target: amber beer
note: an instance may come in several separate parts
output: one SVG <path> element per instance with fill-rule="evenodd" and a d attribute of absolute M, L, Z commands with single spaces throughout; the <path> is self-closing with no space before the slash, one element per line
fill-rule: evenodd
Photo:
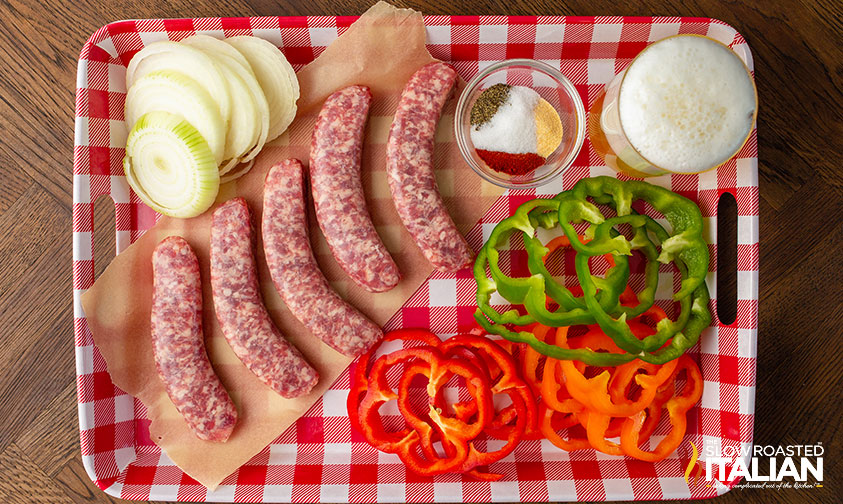
<path fill-rule="evenodd" d="M 697 173 L 717 167 L 732 158 L 745 143 L 753 127 L 757 113 L 757 99 L 755 86 L 749 71 L 741 59 L 728 47 L 710 38 L 696 35 L 677 35 L 651 44 L 640 53 L 625 70 L 616 76 L 599 95 L 590 109 L 587 126 L 592 145 L 609 167 L 632 176 L 644 177 L 673 173 Z"/>

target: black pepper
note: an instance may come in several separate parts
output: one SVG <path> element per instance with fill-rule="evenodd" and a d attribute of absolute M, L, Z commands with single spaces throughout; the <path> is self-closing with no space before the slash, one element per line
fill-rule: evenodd
<path fill-rule="evenodd" d="M 483 91 L 472 106 L 470 117 L 470 124 L 477 127 L 489 121 L 496 113 L 499 107 L 505 103 L 508 97 L 511 87 L 510 85 L 498 83 L 492 86 Z"/>

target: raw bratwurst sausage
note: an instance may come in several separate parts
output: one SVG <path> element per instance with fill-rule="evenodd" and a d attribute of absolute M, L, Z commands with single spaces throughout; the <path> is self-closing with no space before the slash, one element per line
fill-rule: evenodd
<path fill-rule="evenodd" d="M 297 159 L 288 159 L 271 168 L 265 181 L 262 226 L 263 244 L 268 267 L 276 288 L 292 313 L 316 336 L 339 352 L 352 357 L 362 354 L 383 337 L 383 333 L 379 327 L 342 299 L 330 286 L 316 263 L 309 241 L 306 215 L 302 165 Z"/>
<path fill-rule="evenodd" d="M 197 438 L 208 441 L 225 442 L 230 436 L 237 420 L 237 411 L 227 392 L 215 373 L 207 356 L 202 326 L 202 292 L 198 260 L 189 244 L 180 236 L 168 236 L 157 245 L 152 255 L 153 277 L 153 296 L 151 314 L 151 329 L 153 353 L 158 373 L 170 398 Z"/>
<path fill-rule="evenodd" d="M 364 130 L 372 97 L 368 88 L 363 86 L 350 86 L 334 93 L 327 98 L 319 114 L 313 132 L 310 156 L 310 168 L 311 186 L 317 220 L 325 238 L 337 262 L 356 284 L 371 292 L 384 292 L 396 286 L 401 278 L 399 271 L 376 231 L 367 208 L 362 185 L 360 169 Z"/>
<path fill-rule="evenodd" d="M 419 69 L 410 79 L 404 89 L 390 129 L 387 145 L 387 171 L 389 185 L 396 209 L 404 225 L 431 264 L 439 271 L 449 273 L 462 269 L 472 263 L 473 253 L 465 239 L 456 228 L 438 192 L 433 167 L 433 155 L 435 131 L 443 107 L 456 81 L 456 72 L 452 67 L 441 62 L 433 62 Z"/>
<path fill-rule="evenodd" d="M 254 258 L 250 210 L 244 198 L 235 198 L 226 202 L 214 211 L 211 229 L 211 280 L 215 311 L 225 338 L 243 364 L 263 382 L 285 398 L 294 398 L 308 393 L 318 383 L 318 374 L 306 361 L 300 352 L 284 338 L 272 321 L 262 301 Z"/>

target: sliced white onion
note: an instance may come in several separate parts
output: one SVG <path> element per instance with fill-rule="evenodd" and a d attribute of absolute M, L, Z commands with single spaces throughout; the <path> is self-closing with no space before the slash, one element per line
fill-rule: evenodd
<path fill-rule="evenodd" d="M 222 165 L 219 168 L 220 175 L 221 177 L 235 168 L 240 162 L 240 158 L 234 158 L 227 161 Z"/>
<path fill-rule="evenodd" d="M 136 80 L 149 73 L 160 70 L 173 70 L 189 76 L 204 87 L 213 100 L 217 103 L 222 120 L 227 128 L 231 111 L 231 102 L 226 82 L 209 56 L 200 50 L 181 43 L 169 41 L 161 41 L 150 44 L 134 55 L 127 68 L 126 81 L 127 89 L 131 89 Z"/>
<path fill-rule="evenodd" d="M 242 145 L 232 139 L 232 144 L 236 144 L 238 149 L 234 149 L 233 145 L 224 157 L 228 159 L 239 158 L 241 162 L 253 159 L 260 151 L 265 143 L 269 129 L 269 107 L 266 97 L 246 59 L 237 51 L 223 41 L 207 36 L 196 36 L 185 39 L 183 43 L 197 48 L 217 62 L 223 74 L 229 82 L 229 90 L 233 100 L 232 119 L 227 136 L 238 133 L 235 121 L 242 123 L 249 121 L 258 128 L 250 144 L 243 150 L 238 150 Z M 246 94 L 250 95 L 254 110 L 247 106 L 241 109 L 238 105 L 247 102 Z M 245 86 L 245 92 L 241 91 Z"/>
<path fill-rule="evenodd" d="M 219 191 L 220 180 L 218 167 L 207 143 L 200 133 L 186 120 L 170 112 L 152 111 L 140 117 L 128 135 L 125 157 L 123 163 L 127 181 L 140 199 L 154 210 L 163 214 L 180 218 L 194 217 L 202 213 L 212 205 Z"/>
<path fill-rule="evenodd" d="M 228 44 L 221 40 L 208 35 L 201 34 L 197 34 L 181 40 L 181 43 L 186 44 L 207 53 L 213 53 L 226 56 L 234 60 L 245 69 L 252 73 L 252 69 L 246 58 L 238 51 Z"/>
<path fill-rule="evenodd" d="M 128 128 L 131 129 L 140 117 L 151 111 L 164 111 L 181 116 L 197 129 L 207 142 L 218 165 L 223 159 L 226 129 L 219 112 L 219 108 L 208 92 L 198 82 L 184 74 L 170 70 L 158 70 L 147 74 L 135 81 L 128 91 L 125 104 L 125 116 Z"/>
<path fill-rule="evenodd" d="M 242 163 L 235 165 L 235 169 L 230 170 L 229 172 L 223 175 L 221 173 L 220 182 L 221 184 L 229 182 L 235 180 L 240 177 L 246 174 L 252 167 L 255 161 L 254 158 L 246 163 Z"/>
<path fill-rule="evenodd" d="M 239 36 L 225 39 L 225 42 L 237 49 L 249 63 L 269 103 L 270 117 L 270 123 L 267 141 L 271 140 L 281 135 L 289 126 L 296 114 L 296 102 L 300 94 L 299 84 L 294 70 L 281 51 L 270 42 L 256 37 Z"/>

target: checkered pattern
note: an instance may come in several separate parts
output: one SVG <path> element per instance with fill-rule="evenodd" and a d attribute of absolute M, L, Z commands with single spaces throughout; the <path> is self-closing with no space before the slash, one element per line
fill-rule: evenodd
<path fill-rule="evenodd" d="M 83 462 L 93 482 L 116 497 L 145 500 L 281 502 L 437 502 L 542 501 L 706 498 L 728 490 L 728 486 L 687 485 L 683 477 L 690 450 L 687 442 L 664 462 L 653 464 L 588 451 L 568 453 L 540 441 L 522 442 L 513 454 L 490 468 L 506 475 L 502 482 L 473 482 L 453 474 L 424 479 L 407 472 L 397 458 L 373 450 L 350 428 L 344 407 L 349 381 L 348 370 L 297 423 L 211 492 L 181 472 L 149 438 L 145 407 L 112 385 L 103 360 L 94 346 L 78 296 L 93 284 L 93 201 L 108 194 L 115 203 L 118 253 L 154 224 L 158 216 L 132 194 L 120 173 L 126 129 L 121 125 L 125 66 L 141 45 L 164 39 L 178 40 L 198 32 L 229 36 L 253 33 L 280 46 L 296 70 L 313 59 L 354 21 L 353 17 L 269 17 L 124 21 L 106 25 L 93 34 L 81 52 L 78 70 L 74 154 L 73 275 L 78 404 Z M 704 33 L 729 45 L 752 67 L 752 58 L 744 39 L 731 27 L 716 20 L 697 18 L 426 16 L 428 47 L 433 56 L 452 63 L 465 80 L 497 60 L 520 57 L 539 59 L 558 68 L 569 77 L 587 104 L 593 101 L 606 82 L 650 42 L 678 33 Z M 752 443 L 758 298 L 758 192 L 756 132 L 741 152 L 721 169 L 700 175 L 676 175 L 649 179 L 699 202 L 705 219 L 712 260 L 707 284 L 716 300 L 716 217 L 718 196 L 727 191 L 738 201 L 738 309 L 736 322 L 728 326 L 715 322 L 690 354 L 699 360 L 706 384 L 700 407 L 690 410 L 687 439 L 705 453 L 706 447 L 741 447 Z M 388 322 L 387 327 L 422 326 L 447 335 L 472 324 L 474 282 L 466 271 L 453 276 L 435 273 Z M 507 191 L 472 229 L 467 239 L 477 249 L 496 224 L 522 202 L 536 195 L 554 194 L 586 176 L 611 175 L 587 141 L 573 167 L 556 182 L 532 191 Z M 675 285 L 676 271 L 663 267 L 662 284 Z M 504 264 L 519 264 L 517 248 L 504 255 Z M 659 292 L 661 306 L 672 310 L 668 292 Z M 663 424 L 652 438 L 655 443 L 668 431 Z"/>

